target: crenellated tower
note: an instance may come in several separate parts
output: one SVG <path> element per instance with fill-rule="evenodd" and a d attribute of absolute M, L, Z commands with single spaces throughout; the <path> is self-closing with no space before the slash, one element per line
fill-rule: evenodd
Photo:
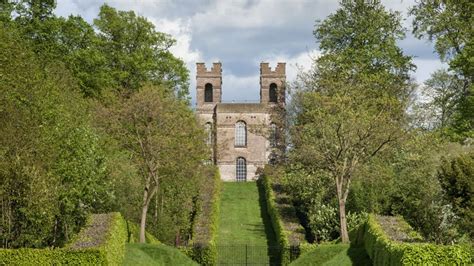
<path fill-rule="evenodd" d="M 204 63 L 196 63 L 197 71 L 196 79 L 197 99 L 197 109 L 212 109 L 216 104 L 221 102 L 222 92 L 222 67 L 220 62 L 215 62 L 209 71 L 206 67 Z"/>
<path fill-rule="evenodd" d="M 286 74 L 286 63 L 278 63 L 275 69 L 273 71 L 268 63 L 261 62 L 260 67 L 260 102 L 263 104 L 270 104 L 285 103 L 285 96 Z"/>

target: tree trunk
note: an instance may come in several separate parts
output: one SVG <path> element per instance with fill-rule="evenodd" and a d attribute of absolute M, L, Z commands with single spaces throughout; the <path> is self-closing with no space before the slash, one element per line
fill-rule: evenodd
<path fill-rule="evenodd" d="M 347 223 L 345 207 L 345 200 L 340 198 L 340 197 L 338 194 L 339 200 L 339 207 L 340 227 L 340 231 L 342 243 L 349 243 L 349 238 L 348 234 Z"/>
<path fill-rule="evenodd" d="M 140 224 L 140 231 L 139 242 L 141 243 L 145 243 L 145 235 L 146 223 L 147 213 L 151 200 L 157 191 L 159 186 L 155 185 L 154 185 L 150 192 L 150 179 L 148 179 L 146 183 L 147 183 L 144 190 L 142 212 Z"/>
<path fill-rule="evenodd" d="M 144 196 L 144 200 L 142 210 L 141 220 L 140 225 L 140 231 L 139 242 L 141 243 L 145 243 L 145 232 L 147 213 L 148 209 L 148 205 L 149 201 L 147 201 L 148 192 L 145 189 Z"/>

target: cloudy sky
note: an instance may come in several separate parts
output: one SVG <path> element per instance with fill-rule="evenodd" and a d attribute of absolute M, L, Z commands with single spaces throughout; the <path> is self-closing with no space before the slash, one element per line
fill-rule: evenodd
<path fill-rule="evenodd" d="M 259 101 L 259 63 L 263 61 L 270 62 L 273 68 L 277 62 L 287 62 L 287 78 L 290 82 L 295 77 L 298 65 L 307 69 L 311 63 L 311 58 L 318 54 L 318 47 L 312 34 L 316 19 L 322 20 L 338 8 L 338 0 L 136 0 L 58 0 L 56 12 L 59 16 L 80 15 L 90 22 L 97 16 L 100 7 L 104 2 L 120 10 L 133 10 L 138 14 L 147 18 L 156 25 L 157 30 L 171 34 L 177 41 L 177 45 L 172 48 L 173 53 L 184 60 L 191 72 L 191 97 L 195 98 L 195 62 L 205 62 L 209 67 L 212 62 L 219 61 L 223 63 L 223 101 Z M 407 33 L 407 38 L 399 43 L 406 53 L 415 57 L 414 62 L 418 68 L 413 75 L 419 83 L 427 79 L 432 71 L 444 66 L 433 51 L 432 44 L 424 40 L 419 40 Z M 414 0 L 383 0 L 384 5 L 390 9 L 400 11 L 406 18 L 408 8 L 414 4 Z M 407 18 L 403 23 L 411 31 L 411 20 Z"/>

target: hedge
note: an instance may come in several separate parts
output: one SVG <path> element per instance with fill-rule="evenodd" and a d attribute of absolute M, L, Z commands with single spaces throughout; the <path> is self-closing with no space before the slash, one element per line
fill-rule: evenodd
<path fill-rule="evenodd" d="M 280 254 L 280 259 L 281 265 L 288 265 L 290 262 L 290 246 L 289 241 L 282 222 L 281 217 L 277 208 L 275 201 L 275 197 L 270 179 L 268 175 L 263 174 L 259 180 L 261 186 L 264 191 L 266 203 L 267 211 L 279 246 Z"/>
<path fill-rule="evenodd" d="M 180 247 L 180 250 L 195 261 L 202 265 L 217 265 L 217 257 L 216 236 L 218 229 L 219 214 L 220 202 L 221 182 L 220 175 L 218 170 L 216 168 L 213 176 L 214 182 L 213 181 L 214 186 L 213 191 L 211 202 L 211 210 L 208 219 L 203 219 L 209 227 L 207 241 L 201 242 L 195 242 L 191 241 L 189 246 L 185 247 Z"/>
<path fill-rule="evenodd" d="M 10 249 L 0 249 L 0 265 L 61 265 L 65 264 L 74 265 L 121 265 L 125 254 L 125 243 L 127 239 L 127 231 L 125 221 L 119 213 L 111 213 L 109 214 L 101 214 L 107 216 L 93 215 L 91 218 L 72 243 L 63 248 L 58 248 L 34 249 L 30 248 Z M 96 233 L 96 228 L 90 228 L 100 218 L 104 218 L 106 230 L 102 234 L 92 235 L 89 233 Z"/>
<path fill-rule="evenodd" d="M 355 242 L 362 243 L 367 253 L 375 265 L 462 265 L 466 265 L 471 263 L 471 256 L 469 246 L 453 245 L 437 245 L 429 243 L 410 243 L 393 241 L 384 231 L 377 221 L 375 215 L 369 215 L 367 221 L 363 226 L 363 233 L 357 235 L 363 239 L 357 239 Z"/>

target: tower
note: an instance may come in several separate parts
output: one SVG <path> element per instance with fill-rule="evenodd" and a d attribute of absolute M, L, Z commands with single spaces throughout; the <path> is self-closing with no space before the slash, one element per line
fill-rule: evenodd
<path fill-rule="evenodd" d="M 274 71 L 269 67 L 269 63 L 262 62 L 260 65 L 260 103 L 265 104 L 272 104 L 283 103 L 284 105 L 285 99 L 286 70 L 286 63 L 278 63 Z"/>
<path fill-rule="evenodd" d="M 197 109 L 213 109 L 216 104 L 221 102 L 222 90 L 222 71 L 221 62 L 213 63 L 213 67 L 209 70 L 206 68 L 205 63 L 196 63 L 197 71 L 196 79 L 197 99 Z"/>

